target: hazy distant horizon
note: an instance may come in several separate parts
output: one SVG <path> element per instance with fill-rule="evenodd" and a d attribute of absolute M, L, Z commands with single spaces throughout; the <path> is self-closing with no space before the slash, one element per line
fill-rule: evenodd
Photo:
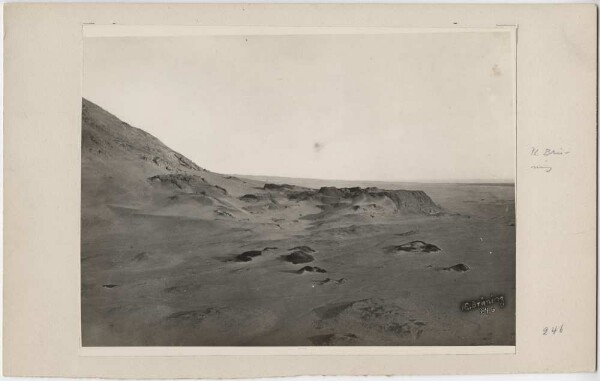
<path fill-rule="evenodd" d="M 462 179 L 458 180 L 454 179 L 426 180 L 372 180 L 350 179 L 326 179 L 322 178 L 300 177 L 277 176 L 267 175 L 227 174 L 225 176 L 232 176 L 244 179 L 267 181 L 266 179 L 274 183 L 283 182 L 287 180 L 301 180 L 321 182 L 345 182 L 368 183 L 373 183 L 424 184 L 465 184 L 480 185 L 484 184 L 505 185 L 515 185 L 515 181 L 511 179 Z"/>

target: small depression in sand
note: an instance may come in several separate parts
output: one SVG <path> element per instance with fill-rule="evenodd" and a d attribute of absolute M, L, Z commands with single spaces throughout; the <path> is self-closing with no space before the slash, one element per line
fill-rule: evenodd
<path fill-rule="evenodd" d="M 299 246 L 288 250 L 293 251 L 289 254 L 282 256 L 282 259 L 293 264 L 299 264 L 308 263 L 314 261 L 314 257 L 310 253 L 316 252 L 315 250 L 307 246 Z"/>
<path fill-rule="evenodd" d="M 345 278 L 335 279 L 327 278 L 316 282 L 316 284 L 322 285 L 329 284 L 341 284 L 346 282 L 346 280 Z"/>
<path fill-rule="evenodd" d="M 395 246 L 388 247 L 388 251 L 393 252 L 402 252 L 421 253 L 425 253 L 438 252 L 442 250 L 436 245 L 417 240 L 407 243 Z"/>
<path fill-rule="evenodd" d="M 313 266 L 304 266 L 295 273 L 302 274 L 306 272 L 311 272 L 324 273 L 328 272 L 326 270 L 319 267 Z"/>
<path fill-rule="evenodd" d="M 445 271 L 464 272 L 469 271 L 470 269 L 470 267 L 468 265 L 461 263 L 448 267 L 442 268 L 441 270 Z"/>
<path fill-rule="evenodd" d="M 251 261 L 254 257 L 260 256 L 263 252 L 258 250 L 253 250 L 251 251 L 247 251 L 242 253 L 235 256 L 234 261 L 237 262 L 247 262 Z"/>
<path fill-rule="evenodd" d="M 135 256 L 133 259 L 135 262 L 140 262 L 148 260 L 149 256 L 147 252 L 141 252 L 136 255 Z"/>

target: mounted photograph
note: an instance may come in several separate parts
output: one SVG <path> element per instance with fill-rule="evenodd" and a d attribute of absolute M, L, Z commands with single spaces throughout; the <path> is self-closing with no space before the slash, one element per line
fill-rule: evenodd
<path fill-rule="evenodd" d="M 109 27 L 84 35 L 81 124 L 81 330 L 82 347 L 130 347 L 515 346 L 516 218 L 515 214 L 516 156 L 516 45 L 514 28 L 448 28 L 444 29 L 334 28 L 180 28 L 172 33 L 133 33 L 129 28 Z"/>

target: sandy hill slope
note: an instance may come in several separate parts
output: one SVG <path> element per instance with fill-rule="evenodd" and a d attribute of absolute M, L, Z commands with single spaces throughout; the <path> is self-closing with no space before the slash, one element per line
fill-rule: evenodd
<path fill-rule="evenodd" d="M 261 183 L 251 180 L 244 182 L 235 178 L 212 173 L 200 167 L 184 156 L 172 150 L 156 138 L 140 129 L 131 126 L 84 98 L 82 112 L 82 169 L 83 185 L 94 189 L 83 189 L 85 195 L 93 193 L 97 198 L 90 197 L 88 202 L 101 201 L 106 198 L 111 201 L 139 201 L 148 195 L 149 190 L 164 186 L 178 189 L 185 193 L 206 194 L 210 197 L 219 197 L 226 193 L 225 186 L 233 196 L 249 190 L 253 186 L 257 186 Z"/>
<path fill-rule="evenodd" d="M 333 218 L 375 218 L 382 215 L 415 214 L 435 215 L 441 212 L 441 208 L 437 205 L 423 191 L 385 190 L 374 188 L 347 188 L 325 187 L 314 189 L 283 184 L 272 184 L 254 180 L 214 173 L 202 168 L 181 154 L 172 150 L 155 137 L 122 121 L 93 103 L 84 99 L 82 111 L 82 202 L 85 207 L 124 207 L 142 210 L 148 213 L 167 215 L 186 215 L 192 217 L 211 219 L 228 219 L 248 221 L 270 221 L 317 220 Z"/>
<path fill-rule="evenodd" d="M 107 209 L 126 208 L 149 214 L 168 215 L 178 215 L 208 219 L 229 218 L 236 214 L 240 217 L 248 213 L 241 209 L 243 202 L 236 198 L 263 184 L 259 182 L 216 174 L 203 169 L 181 154 L 172 150 L 156 138 L 140 129 L 131 126 L 84 98 L 82 110 L 82 201 L 84 221 L 102 216 L 109 218 Z"/>

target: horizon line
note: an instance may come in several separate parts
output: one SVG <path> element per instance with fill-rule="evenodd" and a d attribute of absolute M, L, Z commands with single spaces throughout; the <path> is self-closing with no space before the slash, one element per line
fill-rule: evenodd
<path fill-rule="evenodd" d="M 516 182 L 511 179 L 456 179 L 426 180 L 409 179 L 407 180 L 375 180 L 353 179 L 330 179 L 306 177 L 295 177 L 275 175 L 257 175 L 247 174 L 229 173 L 224 175 L 226 175 L 247 178 L 266 178 L 291 179 L 321 181 L 359 182 L 398 183 L 421 183 L 444 184 L 515 184 Z"/>

